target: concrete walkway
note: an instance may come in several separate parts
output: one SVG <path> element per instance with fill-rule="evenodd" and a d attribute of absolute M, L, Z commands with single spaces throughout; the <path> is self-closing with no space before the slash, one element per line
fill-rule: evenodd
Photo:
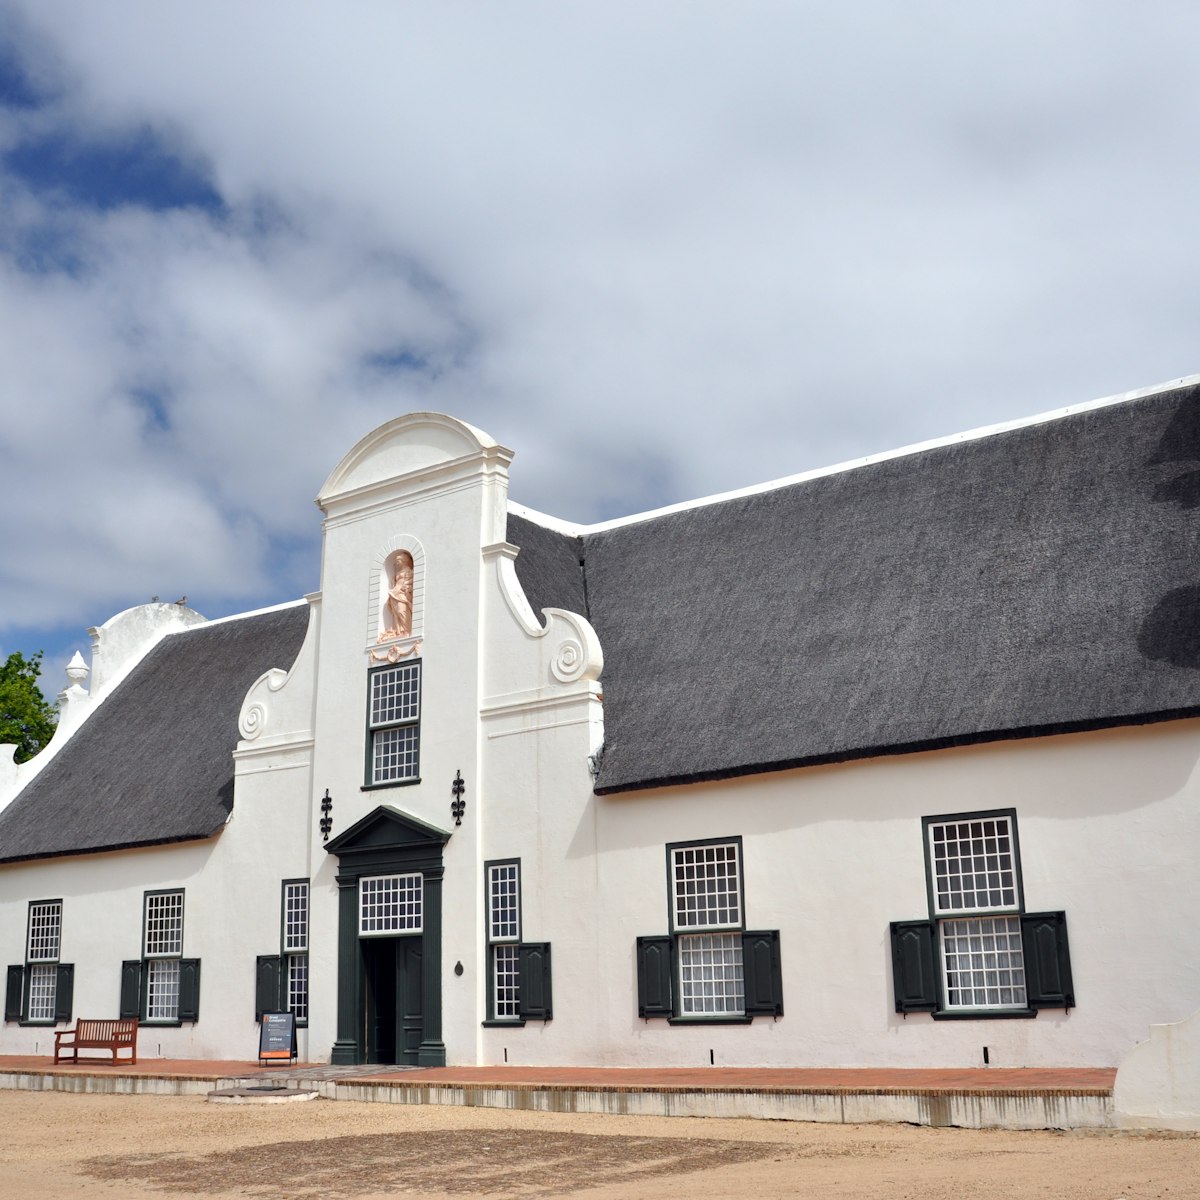
<path fill-rule="evenodd" d="M 1030 1128 L 1092 1128 L 1112 1125 L 1112 1092 L 1116 1071 L 1108 1068 L 848 1069 L 808 1068 L 724 1068 L 468 1067 L 332 1066 L 327 1063 L 262 1066 L 255 1060 L 229 1061 L 144 1059 L 135 1065 L 95 1059 L 56 1066 L 48 1057 L 0 1056 L 0 1088 L 162 1094 L 204 1094 L 217 1088 L 260 1083 L 267 1079 L 314 1087 L 328 1098 L 412 1104 L 453 1104 L 555 1111 L 766 1118 L 846 1122 L 894 1121 L 939 1126 Z"/>

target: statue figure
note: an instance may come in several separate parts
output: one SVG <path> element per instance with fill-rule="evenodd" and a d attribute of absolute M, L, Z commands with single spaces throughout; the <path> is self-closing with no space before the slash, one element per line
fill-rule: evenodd
<path fill-rule="evenodd" d="M 388 590 L 383 622 L 384 627 L 378 637 L 377 642 L 410 636 L 412 628 L 414 570 L 413 557 L 406 551 L 399 551 L 394 560 L 392 585 Z"/>

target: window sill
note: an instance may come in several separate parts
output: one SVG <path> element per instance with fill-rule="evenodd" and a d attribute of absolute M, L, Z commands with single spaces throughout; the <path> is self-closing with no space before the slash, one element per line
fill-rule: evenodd
<path fill-rule="evenodd" d="M 61 1022 L 55 1020 L 47 1019 L 32 1020 L 26 1019 L 20 1019 L 17 1024 L 21 1027 L 33 1027 L 52 1028 Z M 62 1022 L 69 1025 L 70 1021 Z"/>
<path fill-rule="evenodd" d="M 181 1027 L 184 1022 L 182 1019 L 148 1019 L 139 1019 L 139 1028 L 162 1028 Z"/>
<path fill-rule="evenodd" d="M 488 1019 L 481 1022 L 481 1027 L 488 1028 L 518 1028 L 523 1027 L 526 1023 L 525 1019 L 521 1018 L 510 1018 L 506 1019 Z"/>
<path fill-rule="evenodd" d="M 748 1015 L 722 1015 L 702 1016 L 691 1015 L 687 1016 L 673 1016 L 667 1018 L 669 1025 L 676 1026 L 703 1025 L 748 1025 L 753 1023 L 753 1017 Z"/>
<path fill-rule="evenodd" d="M 934 1020 L 982 1020 L 1005 1019 L 1029 1019 L 1036 1018 L 1038 1014 L 1038 1009 L 1024 1008 L 1026 1009 L 989 1009 L 967 1010 L 946 1010 L 934 1011 L 930 1014 Z"/>
<path fill-rule="evenodd" d="M 415 778 L 364 784 L 360 787 L 363 792 L 384 789 L 409 786 L 418 784 L 422 781 L 419 776 Z"/>

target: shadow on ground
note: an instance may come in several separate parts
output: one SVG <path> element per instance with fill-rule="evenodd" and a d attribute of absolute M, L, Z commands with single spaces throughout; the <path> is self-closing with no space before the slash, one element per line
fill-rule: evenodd
<path fill-rule="evenodd" d="M 562 1134 L 515 1129 L 479 1131 L 441 1131 L 339 1137 L 308 1142 L 283 1142 L 192 1156 L 164 1154 L 93 1158 L 82 1164 L 85 1173 L 98 1180 L 135 1182 L 168 1191 L 209 1192 L 242 1191 L 265 1197 L 355 1197 L 366 1191 L 433 1191 L 465 1196 L 501 1193 L 519 1197 L 562 1196 L 604 1184 L 633 1183 L 668 1174 L 681 1174 L 755 1160 L 779 1160 L 793 1156 L 778 1144 L 701 1139 Z"/>

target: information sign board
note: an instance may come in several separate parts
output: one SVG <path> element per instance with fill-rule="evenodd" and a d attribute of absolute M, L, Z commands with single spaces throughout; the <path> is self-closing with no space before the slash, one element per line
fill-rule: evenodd
<path fill-rule="evenodd" d="M 289 1062 L 297 1057 L 297 1046 L 294 1014 L 289 1012 L 267 1012 L 262 1014 L 260 1029 L 260 1041 L 259 1058 L 260 1062 Z"/>

